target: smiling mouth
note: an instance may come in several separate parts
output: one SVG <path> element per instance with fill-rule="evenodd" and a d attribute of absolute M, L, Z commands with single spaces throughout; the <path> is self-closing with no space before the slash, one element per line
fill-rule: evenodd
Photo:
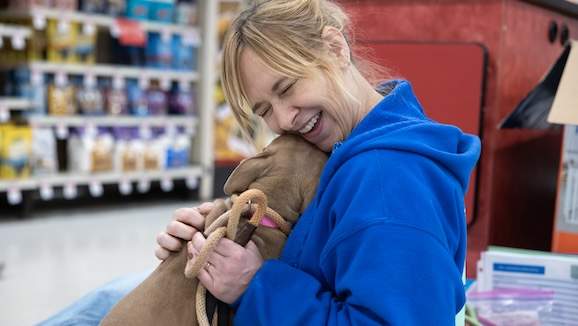
<path fill-rule="evenodd" d="M 305 126 L 299 130 L 299 133 L 303 135 L 307 134 L 313 130 L 317 125 L 320 119 L 321 113 L 322 112 L 319 112 L 309 120 Z"/>

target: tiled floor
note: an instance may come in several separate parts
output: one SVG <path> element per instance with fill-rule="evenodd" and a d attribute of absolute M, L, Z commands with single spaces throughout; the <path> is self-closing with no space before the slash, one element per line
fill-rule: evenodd
<path fill-rule="evenodd" d="M 101 208 L 96 207 L 53 210 L 47 213 L 36 213 L 33 218 L 21 221 L 0 221 L 0 265 L 4 264 L 4 269 L 0 268 L 0 325 L 34 325 L 66 306 L 94 288 L 108 282 L 117 277 L 153 268 L 158 262 L 154 256 L 155 235 L 165 227 L 175 209 L 180 207 L 191 206 L 191 202 L 177 201 L 165 201 L 161 203 L 131 203 L 124 205 L 118 204 Z"/>

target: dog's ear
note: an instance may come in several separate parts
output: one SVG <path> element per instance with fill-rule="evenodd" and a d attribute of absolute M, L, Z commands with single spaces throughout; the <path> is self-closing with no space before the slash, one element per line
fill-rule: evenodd
<path fill-rule="evenodd" d="M 224 186 L 224 192 L 229 196 L 235 193 L 240 193 L 248 189 L 249 185 L 252 183 L 265 172 L 268 164 L 270 154 L 267 152 L 261 152 L 255 156 L 243 160 L 231 174 L 228 178 Z"/>

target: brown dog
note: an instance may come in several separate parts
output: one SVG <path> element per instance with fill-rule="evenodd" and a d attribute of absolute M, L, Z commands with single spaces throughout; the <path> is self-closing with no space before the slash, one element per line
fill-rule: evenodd
<path fill-rule="evenodd" d="M 267 195 L 269 206 L 293 225 L 314 196 L 322 169 L 327 159 L 326 154 L 296 135 L 284 135 L 278 137 L 260 153 L 243 161 L 231 174 L 224 187 L 225 193 L 229 195 L 243 192 L 248 189 L 259 189 Z M 121 326 L 198 325 L 195 310 L 195 293 L 198 280 L 185 278 L 184 271 L 187 260 L 187 247 L 183 245 L 183 249 L 178 253 L 173 254 L 158 266 L 148 278 L 113 307 L 100 324 L 104 326 L 123 325 Z M 286 240 L 286 236 L 278 229 L 260 226 L 251 237 L 265 260 L 278 257 Z M 206 217 L 205 227 L 211 224 L 225 209 L 223 200 L 217 200 L 215 207 Z"/>

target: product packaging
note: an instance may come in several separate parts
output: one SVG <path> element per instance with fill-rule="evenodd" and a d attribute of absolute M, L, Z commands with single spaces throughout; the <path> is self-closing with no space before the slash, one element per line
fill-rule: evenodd
<path fill-rule="evenodd" d="M 30 127 L 10 124 L 3 125 L 0 125 L 0 179 L 11 179 L 26 178 L 30 176 L 30 160 L 32 152 L 32 131 Z"/>
<path fill-rule="evenodd" d="M 554 292 L 550 290 L 530 289 L 495 289 L 491 291 L 485 291 L 479 292 L 473 289 L 467 293 L 467 303 L 469 307 L 473 308 L 474 314 L 473 318 L 482 325 L 487 326 L 532 326 L 547 325 L 551 323 L 553 317 Z"/>
<path fill-rule="evenodd" d="M 58 164 L 56 142 L 54 131 L 48 127 L 37 127 L 32 130 L 32 154 L 31 163 L 32 173 L 35 175 L 48 175 L 55 174 L 58 169 Z"/>

